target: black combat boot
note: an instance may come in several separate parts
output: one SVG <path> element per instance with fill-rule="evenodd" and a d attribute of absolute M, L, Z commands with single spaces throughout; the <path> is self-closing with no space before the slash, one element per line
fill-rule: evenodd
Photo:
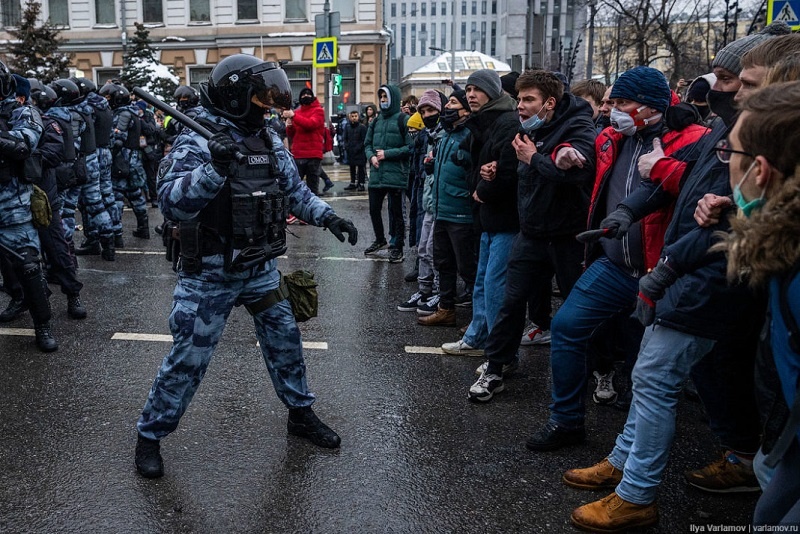
<path fill-rule="evenodd" d="M 114 235 L 114 245 L 115 249 L 121 249 L 125 248 L 124 240 L 123 237 L 122 233 L 119 233 Z"/>
<path fill-rule="evenodd" d="M 68 314 L 71 318 L 76 319 L 83 319 L 87 317 L 87 312 L 80 299 L 79 295 L 75 294 L 76 295 L 67 295 L 67 308 Z"/>
<path fill-rule="evenodd" d="M 287 427 L 289 434 L 309 439 L 315 445 L 326 448 L 339 448 L 341 439 L 335 432 L 326 425 L 322 423 L 310 407 L 305 407 L 301 408 L 290 408 Z"/>
<path fill-rule="evenodd" d="M 131 233 L 135 237 L 145 239 L 150 239 L 150 235 L 149 220 L 146 212 L 142 214 L 136 214 L 137 222 L 137 228 Z"/>
<path fill-rule="evenodd" d="M 108 261 L 115 261 L 115 241 L 113 237 L 109 236 L 109 237 L 100 237 L 101 255 L 102 259 Z"/>
<path fill-rule="evenodd" d="M 75 249 L 75 254 L 79 256 L 84 255 L 101 255 L 101 247 L 100 242 L 95 239 L 86 239 L 79 247 Z"/>
<path fill-rule="evenodd" d="M 158 478 L 164 475 L 163 460 L 160 453 L 160 441 L 147 439 L 139 434 L 135 451 L 135 465 L 138 473 L 145 478 Z"/>
<path fill-rule="evenodd" d="M 51 330 L 50 323 L 46 322 L 34 326 L 36 344 L 40 351 L 48 353 L 56 351 L 58 348 L 58 344 L 52 334 Z"/>
<path fill-rule="evenodd" d="M 0 322 L 9 322 L 16 319 L 26 311 L 28 310 L 28 307 L 23 299 L 16 300 L 12 298 L 12 300 L 8 304 L 6 308 L 0 315 Z"/>
<path fill-rule="evenodd" d="M 68 246 L 70 256 L 72 260 L 72 262 L 76 270 L 79 268 L 77 255 L 75 246 L 74 241 L 69 241 Z"/>

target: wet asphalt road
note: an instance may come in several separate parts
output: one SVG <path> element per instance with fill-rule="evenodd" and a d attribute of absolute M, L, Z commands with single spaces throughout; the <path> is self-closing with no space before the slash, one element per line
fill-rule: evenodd
<path fill-rule="evenodd" d="M 436 347 L 459 336 L 455 328 L 418 327 L 415 314 L 398 312 L 394 307 L 416 289 L 401 278 L 410 265 L 364 260 L 363 250 L 373 239 L 365 195 L 344 196 L 342 180 L 330 202 L 340 215 L 352 218 L 362 233 L 357 247 L 339 243 L 330 233 L 310 226 L 292 226 L 288 259 L 279 260 L 284 272 L 303 267 L 314 271 L 320 284 L 320 317 L 301 325 L 304 341 L 328 344 L 305 350 L 309 382 L 318 399 L 314 410 L 343 437 L 340 451 L 322 450 L 285 433 L 286 410 L 275 396 L 257 346 L 250 317 L 241 307 L 234 310 L 203 384 L 176 432 L 161 443 L 167 474 L 156 482 L 142 479 L 133 471 L 134 425 L 169 342 L 111 339 L 121 333 L 167 335 L 174 275 L 163 256 L 160 239 L 142 240 L 131 237 L 132 213 L 125 213 L 127 247 L 112 264 L 95 257 L 81 259 L 80 276 L 86 286 L 82 295 L 90 316 L 80 323 L 67 318 L 65 298 L 58 292 L 51 299 L 60 351 L 45 355 L 34 349 L 32 336 L 9 335 L 9 328 L 32 328 L 29 316 L 0 327 L 0 408 L 0 532 L 139 532 L 268 532 L 327 533 L 350 532 L 574 532 L 568 517 L 575 507 L 607 494 L 569 489 L 559 481 L 564 469 L 590 465 L 609 453 L 626 414 L 589 403 L 586 445 L 553 453 L 533 454 L 523 447 L 528 436 L 546 418 L 549 395 L 549 348 L 522 349 L 521 369 L 491 403 L 476 406 L 465 399 L 480 358 L 406 352 L 406 347 Z M 661 523 L 645 532 L 690 532 L 690 525 L 749 523 L 756 495 L 706 495 L 685 485 L 681 472 L 704 464 L 719 454 L 698 405 L 684 400 L 679 407 L 678 433 L 659 496 Z M 469 322 L 469 311 L 459 310 L 459 326 Z M 151 225 L 162 220 L 156 209 L 150 209 Z"/>

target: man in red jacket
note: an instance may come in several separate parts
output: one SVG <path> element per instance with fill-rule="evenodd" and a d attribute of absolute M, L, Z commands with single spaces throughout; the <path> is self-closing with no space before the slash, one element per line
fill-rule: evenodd
<path fill-rule="evenodd" d="M 321 171 L 321 163 L 323 155 L 325 122 L 323 109 L 310 88 L 303 88 L 299 94 L 300 107 L 294 110 L 287 110 L 283 112 L 283 116 L 286 120 L 287 134 L 291 144 L 291 151 L 295 159 L 299 175 L 305 177 L 308 187 L 315 195 L 319 195 L 319 183 Z"/>

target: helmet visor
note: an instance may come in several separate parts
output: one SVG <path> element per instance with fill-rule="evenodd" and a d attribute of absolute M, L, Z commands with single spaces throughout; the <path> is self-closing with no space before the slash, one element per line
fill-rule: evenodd
<path fill-rule="evenodd" d="M 266 62 L 254 66 L 239 73 L 240 78 L 246 78 L 251 82 L 253 89 L 252 95 L 256 97 L 264 106 L 274 106 L 287 109 L 291 108 L 292 100 L 290 83 L 284 71 L 280 68 L 279 64 L 272 62 Z"/>

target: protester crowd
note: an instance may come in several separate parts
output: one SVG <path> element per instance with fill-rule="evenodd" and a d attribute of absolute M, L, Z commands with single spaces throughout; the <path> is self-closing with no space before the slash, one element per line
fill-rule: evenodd
<path fill-rule="evenodd" d="M 617 532 L 658 522 L 657 494 L 675 433 L 676 408 L 683 388 L 695 388 L 722 451 L 719 458 L 684 474 L 688 485 L 713 493 L 763 492 L 754 514 L 754 525 L 800 524 L 800 329 L 800 254 L 797 121 L 800 117 L 800 35 L 791 35 L 786 24 L 775 24 L 717 50 L 710 72 L 672 90 L 663 73 L 643 65 L 626 71 L 609 87 L 593 79 L 570 85 L 562 74 L 537 69 L 500 76 L 494 70 L 477 70 L 448 94 L 433 89 L 403 101 L 399 87 L 383 84 L 376 93 L 378 106 L 348 113 L 333 131 L 311 89 L 302 89 L 297 107 L 255 111 L 259 130 L 266 123 L 290 150 L 298 175 L 315 199 L 335 187 L 320 165 L 335 136 L 340 140 L 340 162 L 351 170 L 347 191 L 367 194 L 373 238 L 363 254 L 401 264 L 411 250 L 414 267 L 398 274 L 415 285 L 396 310 L 416 313 L 419 326 L 462 327 L 457 337 L 442 329 L 445 354 L 483 357 L 475 382 L 464 390 L 470 402 L 487 403 L 513 383 L 522 345 L 550 345 L 552 404 L 525 445 L 536 454 L 585 442 L 586 397 L 629 413 L 612 451 L 593 466 L 567 470 L 562 481 L 572 488 L 614 492 L 571 513 L 573 525 L 591 531 Z M 156 203 L 158 164 L 183 130 L 172 118 L 158 116 L 114 82 L 97 89 L 87 78 L 60 80 L 48 85 L 12 74 L 0 63 L 0 158 L 0 237 L 3 283 L 11 299 L 0 320 L 8 323 L 30 309 L 40 350 L 57 350 L 51 331 L 45 277 L 61 285 L 71 318 L 85 318 L 75 256 L 95 253 L 110 262 L 124 245 L 121 212 L 126 201 L 136 215 L 135 239 L 150 238 L 147 202 Z M 205 112 L 196 91 L 181 86 L 174 96 L 179 109 L 193 117 Z M 145 412 L 140 423 L 140 445 L 161 439 Z M 74 245 L 75 210 L 82 212 L 84 242 Z M 309 222 L 326 225 L 325 204 L 316 205 Z M 472 308 L 469 324 L 457 325 L 456 307 Z M 176 206 L 163 211 L 167 217 L 181 214 Z M 554 294 L 563 301 L 553 315 Z"/>

